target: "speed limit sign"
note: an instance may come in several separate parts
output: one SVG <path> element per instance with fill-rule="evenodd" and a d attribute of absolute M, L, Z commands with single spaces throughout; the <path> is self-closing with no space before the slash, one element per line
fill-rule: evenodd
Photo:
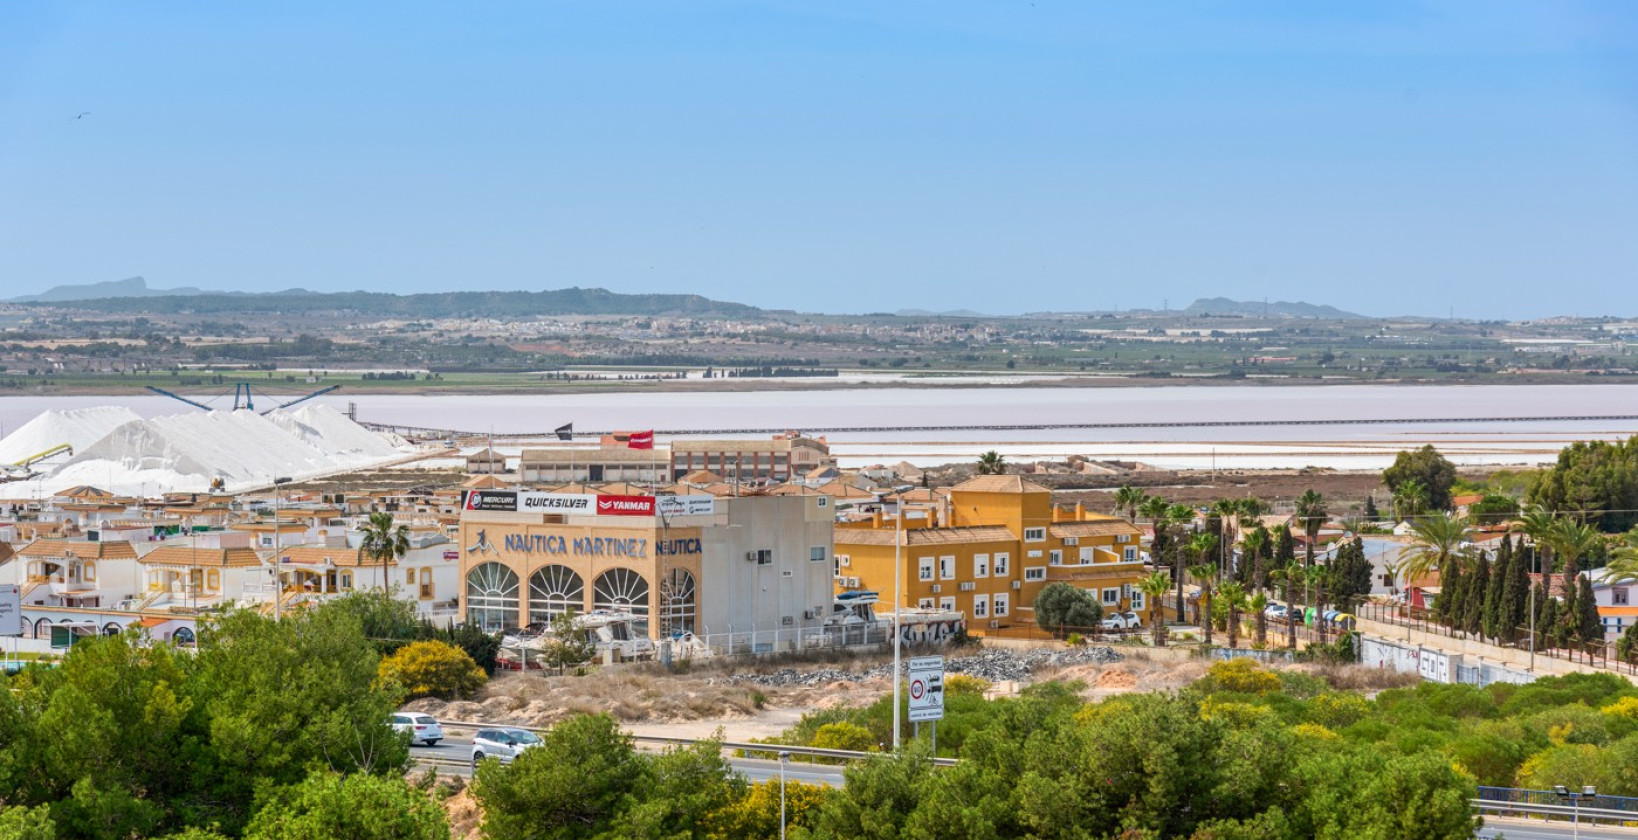
<path fill-rule="evenodd" d="M 925 721 L 938 720 L 943 717 L 943 658 L 938 656 L 912 658 L 909 663 L 909 691 L 908 716 L 910 721 Z"/>

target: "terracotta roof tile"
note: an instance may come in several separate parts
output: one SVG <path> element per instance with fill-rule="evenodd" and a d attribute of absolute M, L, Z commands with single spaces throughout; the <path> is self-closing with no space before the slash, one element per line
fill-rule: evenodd
<path fill-rule="evenodd" d="M 1028 481 L 1017 475 L 983 475 L 975 476 L 953 486 L 951 490 L 957 492 L 1003 493 L 1050 493 L 1049 489 L 1041 485 Z"/>

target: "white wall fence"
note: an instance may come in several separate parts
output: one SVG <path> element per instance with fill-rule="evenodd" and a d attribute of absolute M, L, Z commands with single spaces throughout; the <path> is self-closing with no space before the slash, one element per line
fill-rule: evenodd
<path fill-rule="evenodd" d="M 1536 675 L 1500 664 L 1428 647 L 1361 635 L 1360 640 L 1361 664 L 1365 666 L 1416 674 L 1429 681 L 1445 683 L 1462 683 L 1482 686 L 1497 682 L 1514 683 L 1528 683 L 1535 679 Z"/>

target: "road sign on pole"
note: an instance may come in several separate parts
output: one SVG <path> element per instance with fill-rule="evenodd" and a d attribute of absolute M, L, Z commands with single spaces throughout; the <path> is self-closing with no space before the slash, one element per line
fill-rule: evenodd
<path fill-rule="evenodd" d="M 7 636 L 22 636 L 22 619 L 20 606 L 20 588 L 15 585 L 0 585 L 0 637 Z"/>
<path fill-rule="evenodd" d="M 908 675 L 909 689 L 908 716 L 910 721 L 935 721 L 943 718 L 944 704 L 943 676 L 944 672 L 943 657 L 939 656 L 914 657 L 909 661 Z"/>

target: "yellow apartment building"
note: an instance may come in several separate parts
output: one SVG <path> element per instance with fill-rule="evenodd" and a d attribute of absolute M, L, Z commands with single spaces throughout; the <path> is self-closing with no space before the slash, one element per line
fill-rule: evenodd
<path fill-rule="evenodd" d="M 878 511 L 868 519 L 838 524 L 833 535 L 838 590 L 869 589 L 877 591 L 883 603 L 893 603 L 895 542 L 902 566 L 901 606 L 958 610 L 966 616 L 969 631 L 979 636 L 990 630 L 1034 623 L 1033 603 L 1043 586 L 1059 581 L 1095 592 L 1106 613 L 1131 610 L 1148 620 L 1149 606 L 1135 584 L 1144 573 L 1139 529 L 1123 519 L 1087 512 L 1082 506 L 1054 507 L 1049 489 L 1015 476 L 978 476 L 939 493 L 939 499 L 924 505 L 906 505 L 902 520 Z"/>

